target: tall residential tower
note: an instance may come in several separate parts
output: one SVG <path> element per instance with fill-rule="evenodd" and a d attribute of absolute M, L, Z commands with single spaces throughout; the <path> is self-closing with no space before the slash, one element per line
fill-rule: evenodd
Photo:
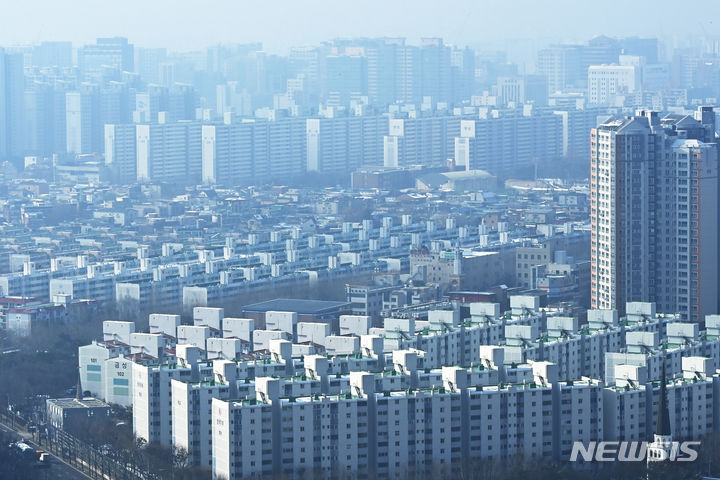
<path fill-rule="evenodd" d="M 719 196 L 718 163 L 714 113 L 712 107 L 699 107 L 695 115 L 669 115 L 661 119 L 657 112 L 640 110 L 633 117 L 609 119 L 591 132 L 591 183 L 592 267 L 591 292 L 593 308 L 616 308 L 621 310 L 627 301 L 653 301 L 664 311 L 681 313 L 686 320 L 697 321 L 718 311 L 718 200 Z"/>

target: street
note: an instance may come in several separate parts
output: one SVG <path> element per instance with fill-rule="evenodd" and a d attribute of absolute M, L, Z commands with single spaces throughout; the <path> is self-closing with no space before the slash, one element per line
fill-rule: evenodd
<path fill-rule="evenodd" d="M 71 467 L 54 455 L 49 452 L 51 459 L 51 467 L 33 470 L 32 480 L 87 480 L 91 478 Z M 23 439 L 23 441 L 34 448 L 46 450 L 32 441 L 32 435 L 28 433 L 20 432 L 0 423 L 0 430 L 6 432 Z"/>

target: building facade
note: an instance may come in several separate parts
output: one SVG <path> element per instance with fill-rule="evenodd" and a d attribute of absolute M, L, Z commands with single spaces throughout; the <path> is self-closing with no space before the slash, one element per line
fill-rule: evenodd
<path fill-rule="evenodd" d="M 699 321 L 705 314 L 717 312 L 716 292 L 718 284 L 718 201 L 717 152 L 714 113 L 711 107 L 700 107 L 694 117 L 673 115 L 660 119 L 657 112 L 639 111 L 637 115 L 623 119 L 612 119 L 592 130 L 591 179 L 591 211 L 592 307 L 597 308 L 621 308 L 628 301 L 656 301 L 664 311 L 681 312 L 687 320 Z"/>

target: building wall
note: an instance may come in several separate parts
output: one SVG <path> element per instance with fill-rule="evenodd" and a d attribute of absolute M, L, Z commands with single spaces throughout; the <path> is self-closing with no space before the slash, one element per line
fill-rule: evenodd
<path fill-rule="evenodd" d="M 706 139 L 714 140 L 714 117 L 701 107 L 694 117 L 659 119 L 657 112 L 638 112 L 637 116 L 623 120 L 614 119 L 592 131 L 591 182 L 592 275 L 591 282 L 593 307 L 622 309 L 626 301 L 656 301 L 663 311 L 680 311 L 687 320 L 700 321 L 704 313 L 717 311 L 717 297 L 709 292 L 718 290 L 717 209 L 718 176 L 713 173 L 717 170 L 718 157 L 716 145 L 703 143 Z"/>

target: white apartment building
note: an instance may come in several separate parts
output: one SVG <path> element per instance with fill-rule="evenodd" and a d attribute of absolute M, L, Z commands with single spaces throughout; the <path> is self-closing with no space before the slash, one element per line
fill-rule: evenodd
<path fill-rule="evenodd" d="M 179 363 L 170 363 L 151 365 L 143 365 L 134 363 L 132 367 L 132 383 L 133 431 L 136 437 L 154 443 L 170 447 L 172 443 L 172 403 L 171 398 L 172 386 L 171 379 L 181 379 L 187 381 L 197 381 L 204 372 L 212 371 L 206 366 L 202 370 L 199 363 L 201 352 L 195 347 L 183 345 L 179 345 L 177 355 Z"/>
<path fill-rule="evenodd" d="M 511 310 L 501 315 L 496 304 L 473 304 L 466 320 L 452 310 L 430 311 L 427 320 L 388 318 L 385 329 L 373 328 L 368 336 L 326 336 L 337 355 L 296 355 L 291 339 L 267 339 L 267 349 L 207 363 L 205 352 L 196 346 L 177 344 L 177 364 L 154 359 L 142 366 L 140 354 L 129 356 L 135 434 L 150 441 L 187 449 L 194 464 L 212 468 L 215 477 L 236 478 L 260 474 L 295 474 L 320 471 L 333 475 L 359 472 L 378 477 L 390 477 L 432 468 L 453 468 L 466 458 L 504 459 L 518 454 L 567 459 L 575 441 L 591 442 L 606 439 L 644 439 L 649 435 L 655 408 L 658 372 L 666 369 L 672 378 L 667 389 L 675 437 L 691 439 L 720 427 L 720 380 L 713 367 L 720 362 L 720 321 L 711 315 L 706 321 L 709 330 L 701 332 L 695 323 L 679 322 L 679 316 L 657 314 L 652 303 L 630 302 L 625 318 L 610 310 L 590 310 L 587 326 L 556 311 L 541 312 L 534 297 L 513 297 Z M 241 342 L 234 334 L 248 335 L 246 321 L 224 323 L 218 312 L 200 311 L 211 316 L 197 323 L 220 325 L 231 337 L 206 340 Z M 162 334 L 139 334 L 123 321 L 107 324 L 108 340 Z M 296 324 L 286 311 L 271 318 L 271 325 L 306 335 L 302 321 Z M 111 385 L 122 376 L 105 373 L 106 384 Z M 250 330 L 280 333 L 290 338 L 291 333 L 281 330 Z M 163 317 L 154 317 L 154 329 L 161 327 Z"/>
<path fill-rule="evenodd" d="M 675 440 L 694 440 L 713 431 L 717 431 L 720 426 L 720 378 L 715 370 L 715 361 L 702 357 L 683 357 L 682 362 L 682 372 L 666 380 L 667 399 L 672 435 Z M 659 411 L 660 382 L 647 382 L 647 368 L 627 365 L 616 366 L 615 386 L 606 387 L 603 391 L 605 439 L 611 441 L 648 441 L 652 438 L 654 425 Z"/>
<path fill-rule="evenodd" d="M 130 355 L 130 348 L 129 344 L 111 341 L 107 342 L 94 342 L 78 348 L 78 363 L 80 374 L 81 388 L 85 391 L 90 391 L 92 396 L 101 399 L 105 399 L 106 379 L 106 361 L 120 356 L 121 355 Z"/>
<path fill-rule="evenodd" d="M 219 310 L 198 309 L 193 327 L 178 326 L 175 316 L 152 316 L 153 334 L 136 333 L 131 322 L 106 322 L 104 343 L 129 341 L 113 348 L 131 348 L 130 356 L 105 359 L 101 380 L 116 398 L 131 394 L 136 435 L 154 442 L 188 449 L 193 464 L 212 467 L 215 474 L 233 478 L 248 474 L 323 471 L 335 475 L 343 471 L 363 472 L 380 477 L 401 475 L 414 470 L 457 465 L 462 457 L 503 458 L 518 454 L 567 459 L 574 441 L 594 441 L 606 438 L 640 438 L 647 434 L 649 410 L 640 418 L 634 411 L 652 406 L 650 395 L 632 393 L 655 381 L 664 368 L 675 378 L 679 393 L 670 395 L 678 415 L 673 417 L 675 435 L 693 437 L 718 426 L 714 366 L 720 363 L 720 319 L 708 316 L 704 332 L 694 323 L 682 322 L 680 316 L 658 314 L 653 303 L 629 302 L 623 318 L 614 310 L 589 310 L 587 326 L 557 310 L 540 310 L 536 296 L 511 297 L 511 310 L 501 315 L 498 304 L 480 303 L 470 305 L 470 316 L 463 319 L 456 310 L 430 310 L 425 321 L 414 318 L 387 318 L 384 328 L 369 328 L 367 335 L 328 335 L 327 324 L 296 323 L 293 312 L 271 312 L 269 324 L 279 330 L 253 330 L 254 322 L 244 319 L 225 319 Z M 299 355 L 293 342 L 320 335 L 328 347 L 326 355 Z M 177 363 L 160 358 L 171 329 L 176 327 L 188 344 L 176 345 Z M 265 347 L 252 353 L 237 350 L 247 344 L 236 336 L 268 335 L 255 343 Z M 687 387 L 705 378 L 704 405 L 695 402 L 696 391 Z M 133 371 L 130 386 L 122 385 L 124 364 Z M 344 325 L 363 330 L 367 323 L 345 318 Z M 105 353 L 106 346 L 90 345 L 86 352 Z M 205 340 L 206 350 L 190 344 Z M 694 412 L 695 406 L 705 420 L 705 427 Z M 211 331 L 230 337 L 207 337 Z M 378 458 L 370 467 L 366 458 Z"/>
<path fill-rule="evenodd" d="M 178 122 L 174 123 L 140 124 L 136 126 L 136 181 L 176 181 L 185 182 L 192 178 L 198 184 L 201 179 L 201 160 L 202 156 L 201 139 L 202 124 L 196 122 Z"/>
<path fill-rule="evenodd" d="M 590 104 L 607 104 L 617 95 L 625 95 L 633 93 L 640 88 L 640 75 L 637 67 L 628 65 L 592 65 L 588 67 L 588 98 Z"/>
<path fill-rule="evenodd" d="M 208 468 L 212 467 L 212 442 L 211 407 L 213 398 L 227 398 L 237 392 L 235 375 L 236 371 L 235 364 L 231 362 L 214 362 L 212 375 L 196 382 L 179 379 L 171 379 L 171 389 L 172 407 L 171 411 L 172 429 L 172 445 L 176 448 L 184 448 L 188 453 L 190 462 L 196 465 L 201 465 Z"/>
<path fill-rule="evenodd" d="M 320 471 L 334 475 L 359 472 L 384 478 L 425 470 L 432 467 L 450 468 L 468 457 L 501 458 L 521 453 L 539 457 L 557 455 L 569 456 L 572 439 L 596 441 L 602 438 L 602 389 L 598 382 L 581 382 L 571 385 L 553 381 L 553 365 L 541 362 L 533 367 L 537 383 L 501 386 L 469 386 L 467 371 L 456 367 L 445 367 L 442 371 L 442 384 L 428 389 L 377 391 L 374 375 L 363 371 L 350 374 L 350 392 L 338 395 L 316 395 L 299 398 L 282 398 L 280 380 L 270 378 L 256 379 L 256 395 L 254 400 L 234 401 L 213 400 L 213 476 L 232 479 L 262 473 L 297 473 L 305 471 Z M 284 448 L 269 448 L 270 443 Z"/>

